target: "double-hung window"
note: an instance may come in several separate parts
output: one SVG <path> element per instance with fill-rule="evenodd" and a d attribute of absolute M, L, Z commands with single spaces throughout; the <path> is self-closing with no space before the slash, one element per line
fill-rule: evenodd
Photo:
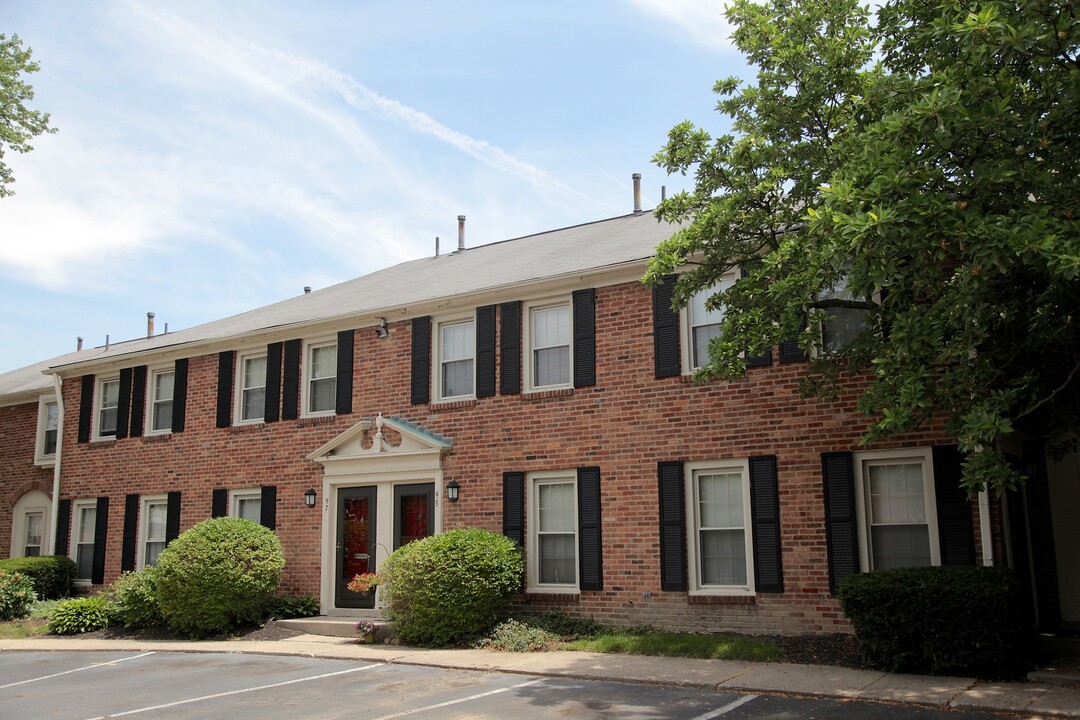
<path fill-rule="evenodd" d="M 153 372 L 151 376 L 151 420 L 150 425 L 151 433 L 161 433 L 170 432 L 172 428 L 173 408 L 175 376 L 175 371 L 170 369 Z"/>
<path fill-rule="evenodd" d="M 93 570 L 97 505 L 97 501 L 76 501 L 73 508 L 74 514 L 74 558 L 76 566 L 75 580 L 81 582 L 91 582 L 93 574 Z"/>
<path fill-rule="evenodd" d="M 237 491 L 231 492 L 230 512 L 230 516 L 237 518 L 250 520 L 256 523 L 261 523 L 261 493 L 259 489 Z"/>
<path fill-rule="evenodd" d="M 337 346 L 335 342 L 312 344 L 308 346 L 306 389 L 307 398 L 306 405 L 306 414 L 313 415 L 334 413 L 336 406 L 337 372 Z"/>
<path fill-rule="evenodd" d="M 738 460 L 688 463 L 685 467 L 688 528 L 687 544 L 690 560 L 690 592 L 736 594 L 753 592 L 751 561 L 753 559 L 747 462 Z"/>
<path fill-rule="evenodd" d="M 267 357 L 264 353 L 241 355 L 238 365 L 239 384 L 237 417 L 241 423 L 260 421 L 265 417 Z"/>
<path fill-rule="evenodd" d="M 145 567 L 155 565 L 160 554 L 166 545 L 166 531 L 168 512 L 167 496 L 162 496 L 143 497 L 140 518 L 141 549 L 139 567 Z"/>
<path fill-rule="evenodd" d="M 112 437 L 116 435 L 117 429 L 118 412 L 120 389 L 120 381 L 118 377 L 101 379 L 98 388 L 97 437 Z"/>
<path fill-rule="evenodd" d="M 45 522 L 45 512 L 41 510 L 26 512 L 24 518 L 23 557 L 32 557 L 41 556 L 43 549 L 44 532 Z"/>
<path fill-rule="evenodd" d="M 576 474 L 556 473 L 537 473 L 530 476 L 529 516 L 528 525 L 531 530 L 529 561 L 529 588 L 557 591 L 576 591 L 578 583 L 577 498 Z"/>
<path fill-rule="evenodd" d="M 40 464 L 51 464 L 55 459 L 58 438 L 59 416 L 59 410 L 57 402 L 51 399 L 40 399 L 39 404 L 38 422 L 35 455 L 35 463 Z"/>
<path fill-rule="evenodd" d="M 438 347 L 437 377 L 438 397 L 443 400 L 448 399 L 473 397 L 475 393 L 475 323 L 473 317 L 438 323 Z"/>
<path fill-rule="evenodd" d="M 859 504 L 860 528 L 865 570 L 878 570 L 901 567 L 936 565 L 940 563 L 933 480 L 933 464 L 927 449 L 864 453 L 856 456 L 856 491 Z"/>
<path fill-rule="evenodd" d="M 827 353 L 838 353 L 850 346 L 865 328 L 868 310 L 855 307 L 825 306 L 826 318 L 821 324 L 822 336 L 822 348 Z M 842 302 L 863 299 L 855 297 L 847 286 L 847 278 L 842 278 L 835 286 L 827 289 L 819 295 L 819 300 L 828 305 L 829 301 Z"/>
<path fill-rule="evenodd" d="M 718 283 L 693 295 L 686 308 L 686 324 L 688 335 L 685 345 L 688 350 L 684 359 L 686 368 L 691 371 L 702 367 L 708 363 L 708 346 L 710 341 L 721 334 L 721 323 L 724 317 L 724 308 L 710 309 L 706 307 L 708 299 L 718 293 L 726 291 L 735 283 L 736 273 L 732 271 L 724 275 Z"/>
<path fill-rule="evenodd" d="M 570 304 L 566 302 L 562 304 L 529 306 L 528 317 L 530 333 L 530 379 L 532 389 L 538 389 L 552 387 L 569 387 L 572 383 L 572 332 Z"/>

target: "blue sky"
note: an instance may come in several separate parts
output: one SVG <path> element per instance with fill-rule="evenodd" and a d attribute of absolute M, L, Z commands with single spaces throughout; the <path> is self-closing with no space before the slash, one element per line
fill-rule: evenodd
<path fill-rule="evenodd" d="M 731 48 L 720 2 L 697 0 L 606 0 L 529 3 L 473 1 L 231 2 L 0 0 L 0 33 L 19 34 L 43 69 L 29 78 L 37 93 L 32 106 L 50 112 L 59 134 L 37 138 L 33 153 L 4 156 L 16 175 L 15 195 L 0 201 L 0 373 L 74 350 L 79 335 L 90 347 L 146 334 L 146 311 L 155 311 L 157 328 L 183 329 L 432 253 L 438 235 L 445 251 L 456 245 L 458 214 L 467 215 L 466 240 L 472 246 L 624 214 L 632 210 L 632 172 L 643 174 L 643 206 L 652 208 L 665 184 L 670 192 L 689 186 L 691 178 L 669 177 L 649 162 L 674 124 L 688 118 L 717 133 L 725 129 L 711 87 L 718 78 L 747 72 L 740 56 Z"/>

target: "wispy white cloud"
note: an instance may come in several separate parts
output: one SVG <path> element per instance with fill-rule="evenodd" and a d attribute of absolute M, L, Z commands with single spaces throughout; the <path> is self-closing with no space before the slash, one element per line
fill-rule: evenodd
<path fill-rule="evenodd" d="M 698 45 L 711 49 L 728 50 L 732 48 L 730 37 L 732 29 L 724 16 L 726 4 L 712 0 L 630 0 L 631 4 L 644 14 L 657 18 L 668 24 L 683 37 Z"/>

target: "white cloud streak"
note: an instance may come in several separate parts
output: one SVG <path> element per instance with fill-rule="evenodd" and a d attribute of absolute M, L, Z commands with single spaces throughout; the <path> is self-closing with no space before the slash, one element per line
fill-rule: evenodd
<path fill-rule="evenodd" d="M 681 36 L 700 46 L 710 49 L 723 51 L 733 49 L 730 37 L 732 28 L 723 15 L 727 4 L 711 0 L 630 0 L 631 4 L 644 14 L 659 19 L 668 25 Z"/>

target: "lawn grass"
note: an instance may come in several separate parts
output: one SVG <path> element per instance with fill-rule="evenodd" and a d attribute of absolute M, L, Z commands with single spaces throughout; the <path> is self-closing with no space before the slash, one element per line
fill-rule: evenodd
<path fill-rule="evenodd" d="M 777 661 L 781 655 L 780 649 L 774 644 L 762 639 L 739 636 L 703 635 L 657 631 L 642 633 L 621 633 L 616 631 L 609 634 L 578 639 L 564 644 L 561 649 L 607 653 L 618 653 L 653 656 L 704 658 L 761 662 Z"/>
<path fill-rule="evenodd" d="M 4 622 L 0 622 L 0 639 L 19 639 L 37 635 L 43 635 L 47 633 L 47 620 L 26 618 L 28 619 L 17 620 Z"/>

